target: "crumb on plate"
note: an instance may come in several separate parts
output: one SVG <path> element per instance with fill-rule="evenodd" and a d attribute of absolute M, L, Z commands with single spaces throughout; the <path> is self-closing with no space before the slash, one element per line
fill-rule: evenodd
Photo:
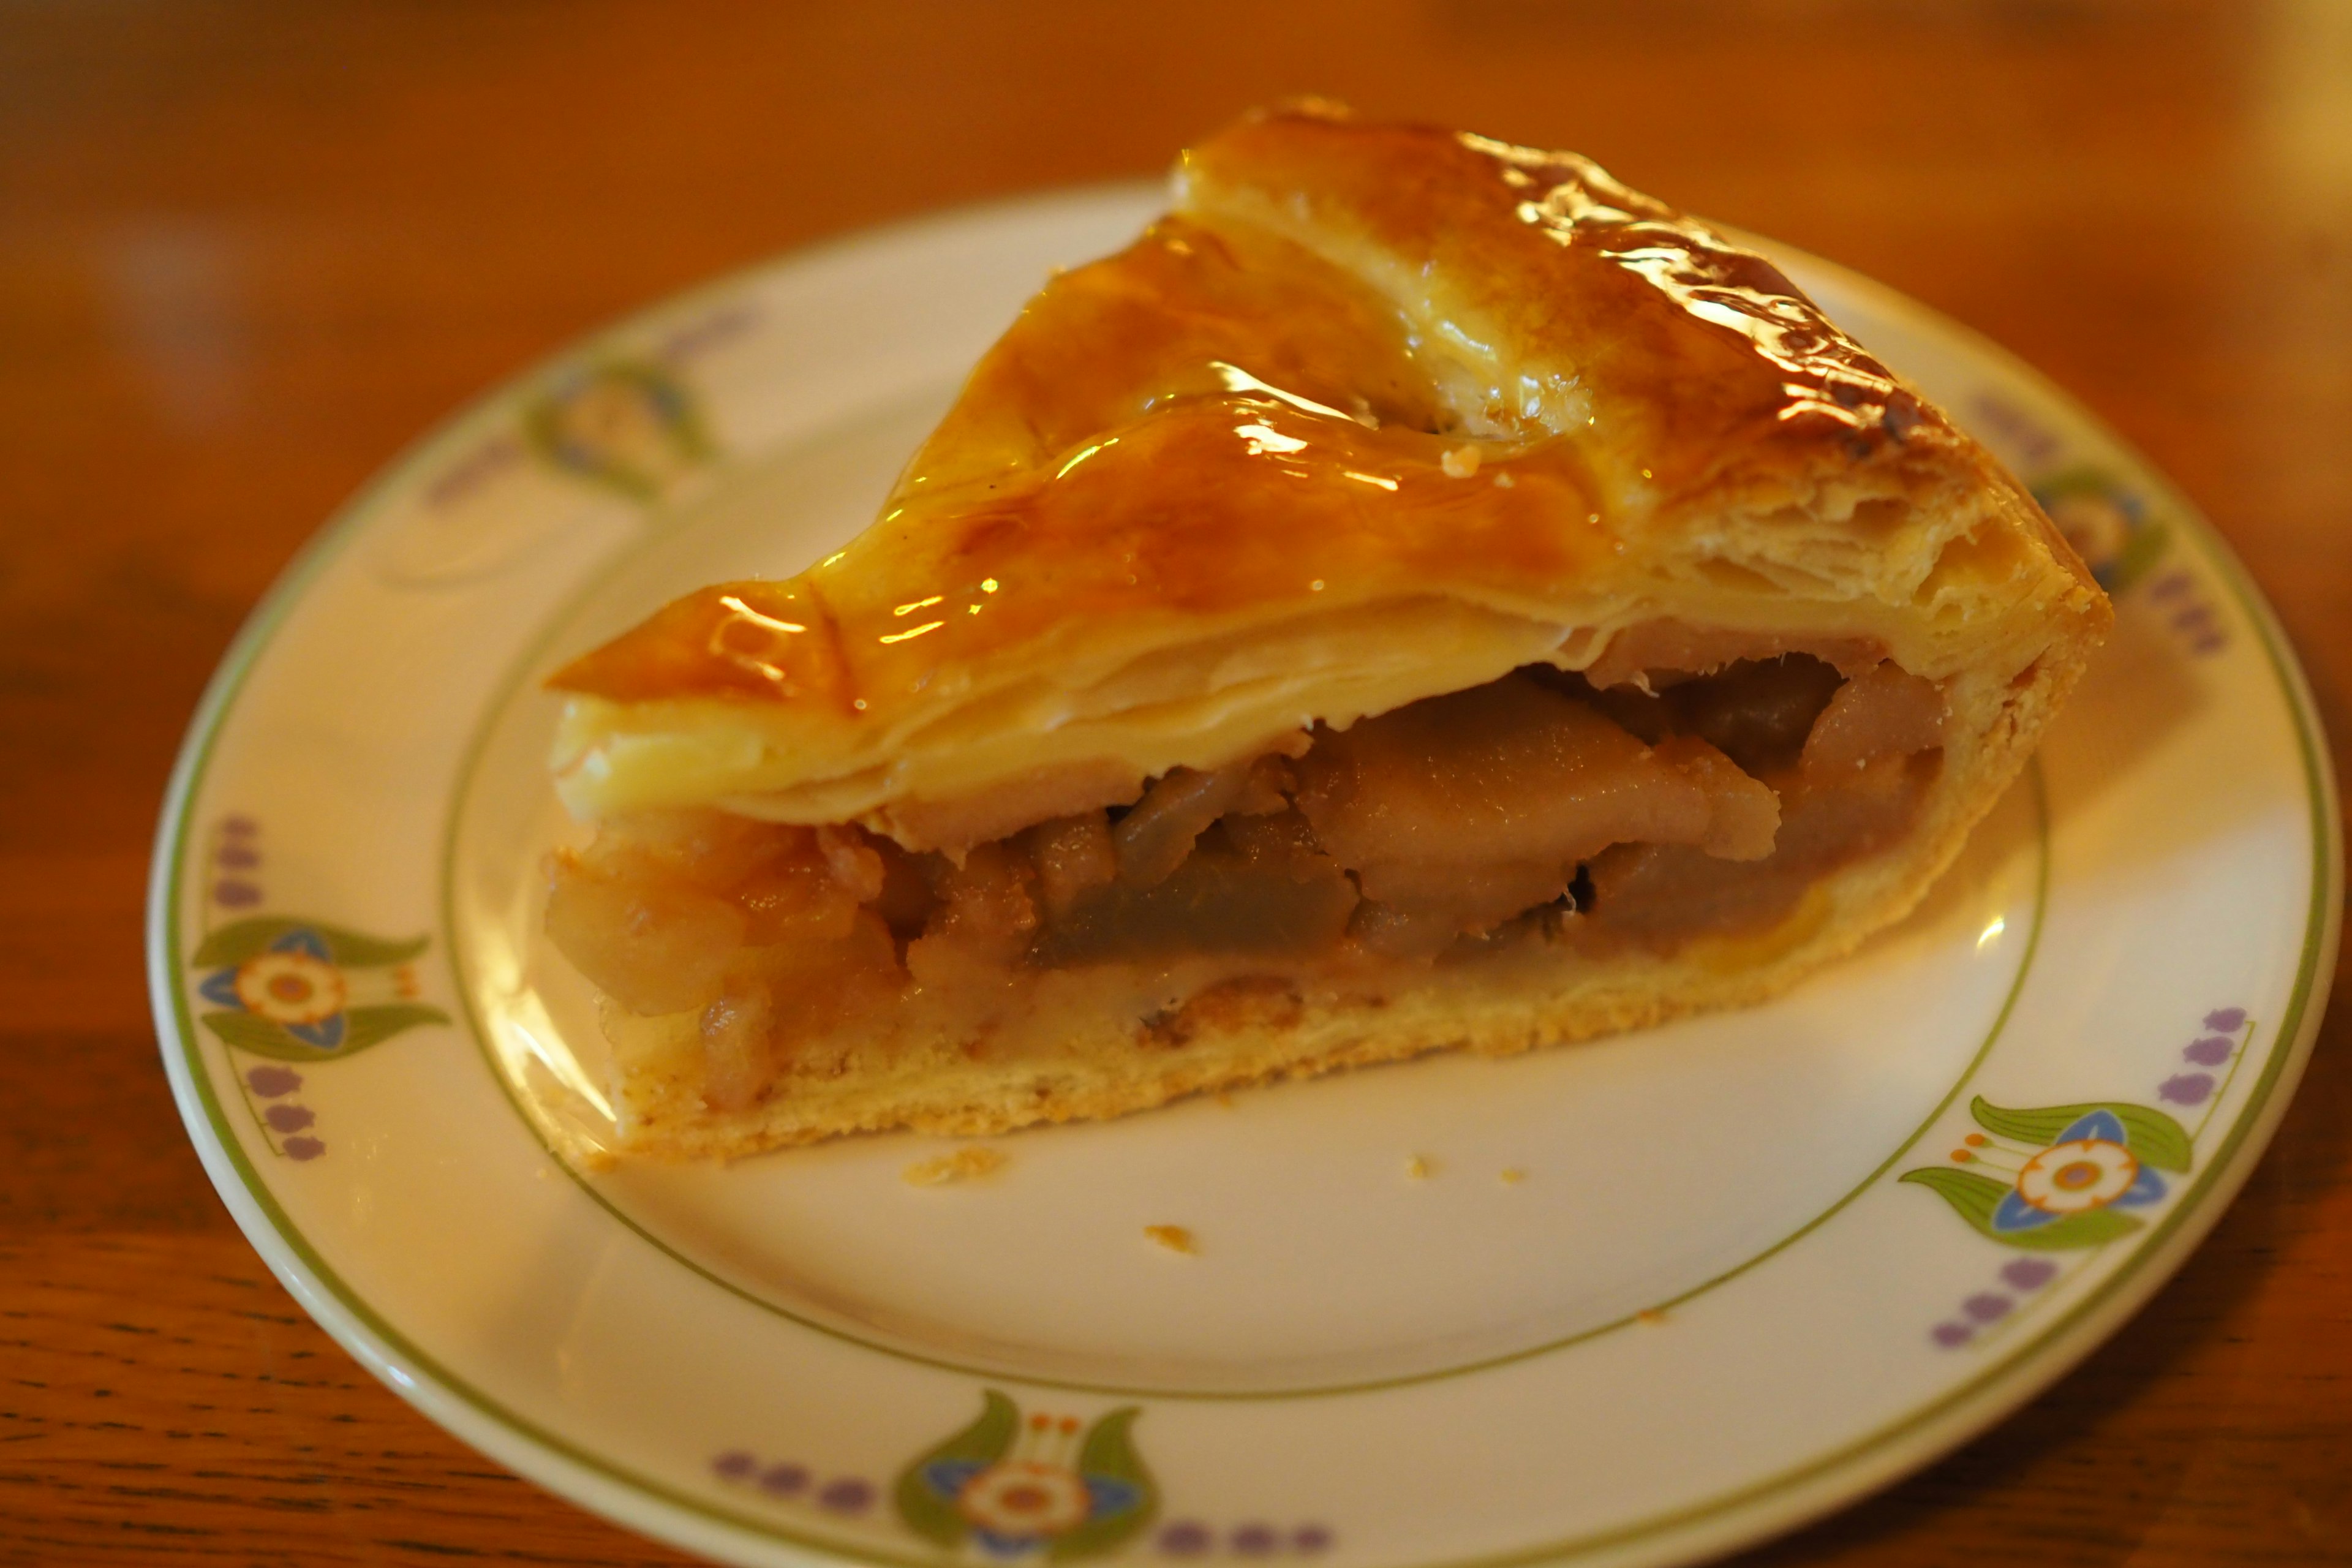
<path fill-rule="evenodd" d="M 1153 1242 L 1169 1250 L 1189 1256 L 1197 1255 L 1199 1248 L 1194 1234 L 1185 1226 L 1163 1224 L 1145 1226 L 1143 1234 Z"/>
<path fill-rule="evenodd" d="M 1006 1164 L 1006 1156 L 993 1147 L 971 1145 L 908 1165 L 901 1174 L 907 1183 L 917 1185 L 940 1185 L 950 1184 L 988 1175 Z"/>
<path fill-rule="evenodd" d="M 1415 1154 L 1409 1157 L 1405 1166 L 1407 1177 L 1413 1180 L 1423 1180 L 1433 1174 L 1435 1169 L 1435 1163 L 1429 1156 Z"/>
<path fill-rule="evenodd" d="M 1525 1171 L 1517 1167 L 1507 1167 L 1499 1172 L 1499 1180 L 1505 1184 L 1518 1184 L 1525 1180 Z"/>

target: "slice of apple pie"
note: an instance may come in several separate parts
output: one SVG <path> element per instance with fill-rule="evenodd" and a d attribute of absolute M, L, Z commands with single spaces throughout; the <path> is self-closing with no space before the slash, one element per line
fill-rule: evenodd
<path fill-rule="evenodd" d="M 662 1155 L 727 1154 L 894 1125 L 966 1134 L 1141 1109 L 1190 1091 L 1455 1047 L 1498 1054 L 1770 996 L 1908 910 L 2011 778 L 2110 621 L 2106 601 L 2030 498 L 1982 449 L 1824 318 L 1772 265 L 1578 158 L 1309 106 L 1248 118 L 1181 160 L 1172 212 L 1119 254 L 1055 277 L 987 355 L 864 536 L 797 578 L 711 586 L 562 669 L 557 787 L 595 838 L 551 862 L 548 931 L 604 996 L 625 1146 Z"/>

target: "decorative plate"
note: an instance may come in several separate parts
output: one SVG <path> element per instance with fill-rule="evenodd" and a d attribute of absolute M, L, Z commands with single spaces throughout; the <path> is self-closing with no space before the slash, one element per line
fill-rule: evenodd
<path fill-rule="evenodd" d="M 997 206 L 890 229 L 755 268 L 625 322 L 463 413 L 373 484 L 285 577 L 237 640 L 195 719 L 165 810 L 151 897 L 151 979 L 165 1061 L 192 1135 L 230 1209 L 282 1280 L 359 1360 L 456 1435 L 564 1496 L 650 1534 L 732 1563 L 1309 1559 L 1338 1568 L 1685 1562 L 1790 1527 L 1928 1461 L 2042 1389 L 2144 1302 L 2219 1217 L 2280 1119 L 2316 1028 L 2337 938 L 2340 861 L 2326 754 L 2300 674 L 2247 578 L 2182 497 L 2081 410 L 1990 344 L 1854 275 L 1791 253 L 1789 270 L 1843 322 L 1982 435 L 2034 488 L 2117 597 L 2118 630 L 2034 766 L 1916 917 L 1776 1005 L 1509 1061 L 1440 1058 L 993 1140 L 994 1171 L 936 1185 L 907 1179 L 950 1146 L 908 1135 L 848 1141 L 723 1167 L 646 1168 L 600 1160 L 592 999 L 538 937 L 536 864 L 565 831 L 541 767 L 556 707 L 536 683 L 556 663 L 705 580 L 797 570 L 856 531 L 973 360 L 1048 271 L 1122 244 L 1157 199 L 1124 187 Z"/>

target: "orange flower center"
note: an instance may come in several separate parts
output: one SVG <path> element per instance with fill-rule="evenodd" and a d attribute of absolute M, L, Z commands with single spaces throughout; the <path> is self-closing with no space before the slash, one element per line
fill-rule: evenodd
<path fill-rule="evenodd" d="M 1003 1508 L 1013 1513 L 1032 1513 L 1047 1507 L 1052 1500 L 1044 1489 L 1032 1485 L 1017 1485 L 1007 1489 L 999 1495 L 998 1501 Z"/>
<path fill-rule="evenodd" d="M 2075 1161 L 2063 1166 L 2053 1173 L 2052 1179 L 2054 1185 L 2063 1190 L 2074 1191 L 2096 1185 L 2103 1174 L 2103 1168 L 2095 1163 L 2088 1161 Z"/>
<path fill-rule="evenodd" d="M 282 973 L 270 978 L 268 984 L 268 992 L 278 999 L 290 1004 L 302 1002 L 310 998 L 314 989 L 310 981 L 297 974 Z"/>

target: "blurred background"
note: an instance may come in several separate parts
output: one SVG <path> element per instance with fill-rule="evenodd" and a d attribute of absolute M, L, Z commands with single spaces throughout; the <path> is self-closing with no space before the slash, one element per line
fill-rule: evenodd
<path fill-rule="evenodd" d="M 152 824 L 173 752 L 212 664 L 272 575 L 367 475 L 455 405 L 610 318 L 715 273 L 861 225 L 1038 187 L 1156 174 L 1188 141 L 1247 106 L 1298 92 L 1590 153 L 1635 186 L 1860 268 L 1958 318 L 2032 361 L 2157 459 L 2234 542 L 2282 613 L 2342 737 L 2352 628 L 2352 0 L 1365 0 L 1345 5 L 1044 3 L 283 5 L 47 1 L 0 9 L 0 1289 L 19 1386 L 0 1395 L 0 1559 L 155 1562 L 165 1519 L 236 1560 L 423 1562 L 471 1553 L 591 1563 L 672 1560 L 503 1476 L 377 1390 L 270 1282 L 202 1179 L 157 1070 L 140 969 L 139 908 Z M 2352 1561 L 2352 1074 L 2329 1038 L 2281 1140 L 2215 1240 L 2126 1334 L 2023 1416 L 1888 1496 L 1768 1552 L 1777 1560 L 2088 1562 Z M 164 1279 L 178 1281 L 166 1352 L 101 1326 Z M 90 1416 L 96 1391 L 137 1373 L 149 1405 Z"/>

